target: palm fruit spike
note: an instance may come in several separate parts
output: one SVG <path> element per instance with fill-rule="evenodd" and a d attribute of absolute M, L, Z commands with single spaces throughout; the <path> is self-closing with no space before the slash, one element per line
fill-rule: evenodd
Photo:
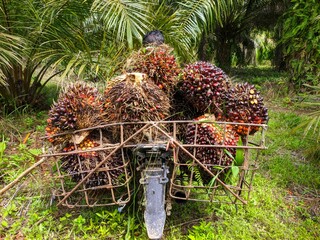
<path fill-rule="evenodd" d="M 197 124 L 189 124 L 187 129 L 186 138 L 186 143 L 188 144 L 211 145 L 217 145 L 236 146 L 239 139 L 239 137 L 233 129 L 231 125 L 219 125 L 214 122 L 215 118 L 213 115 L 206 114 L 194 120 L 201 122 Z M 223 148 L 200 147 L 196 147 L 195 155 L 201 163 L 205 164 L 225 166 L 230 166 L 236 153 L 236 149 L 231 147 Z M 210 169 L 212 167 L 207 167 Z M 228 153 L 227 155 L 226 150 Z"/>
<path fill-rule="evenodd" d="M 153 121 L 162 120 L 169 116 L 170 101 L 166 95 L 151 81 L 146 74 L 138 73 L 127 73 L 113 79 L 111 83 L 112 87 L 108 86 L 105 92 L 107 103 L 106 109 L 113 113 L 108 115 L 111 117 L 111 121 L 122 122 L 149 121 Z"/>
<path fill-rule="evenodd" d="M 162 45 L 156 46 L 156 45 L 143 48 L 138 51 L 133 53 L 131 57 L 128 60 L 126 65 L 123 70 L 126 72 L 139 72 L 147 74 L 150 79 L 161 89 L 167 93 L 170 93 L 176 84 L 178 80 L 178 76 L 180 69 L 172 53 L 173 49 L 163 43 Z"/>
<path fill-rule="evenodd" d="M 72 154 L 63 156 L 61 159 L 61 169 L 70 175 L 73 181 L 79 182 L 105 158 L 112 150 L 106 150 L 104 151 L 91 151 Z M 120 151 L 110 157 L 102 166 L 87 179 L 85 183 L 84 183 L 86 187 L 93 187 L 105 185 L 114 185 L 119 184 L 120 179 L 123 174 L 125 174 L 124 165 Z M 81 143 L 77 145 L 77 150 L 85 151 L 93 148 L 99 146 L 98 141 L 94 139 L 89 136 Z M 68 145 L 62 150 L 65 152 L 69 152 L 75 150 L 75 145 Z"/>
<path fill-rule="evenodd" d="M 99 124 L 101 119 L 101 107 L 102 103 L 100 94 L 96 88 L 86 83 L 82 82 L 77 82 L 70 85 L 60 93 L 57 102 L 54 103 L 49 112 L 49 117 L 47 120 L 46 134 L 49 136 L 49 141 L 54 143 L 58 143 L 67 139 L 55 138 L 50 138 L 50 136 L 67 131 L 72 130 L 76 130 L 94 126 Z"/>
<path fill-rule="evenodd" d="M 233 88 L 228 91 L 225 96 L 225 110 L 224 114 L 227 121 L 234 122 L 245 123 L 262 124 L 266 124 L 268 120 L 268 111 L 266 107 L 264 107 L 263 99 L 260 94 L 253 85 L 246 83 L 239 83 Z M 248 126 L 239 124 L 234 126 L 237 133 L 242 136 L 245 136 L 249 134 L 253 134 L 259 130 L 259 126 Z"/>
<path fill-rule="evenodd" d="M 77 148 L 77 150 L 84 151 L 89 150 L 98 146 L 99 146 L 99 143 L 96 141 L 95 141 L 89 137 L 86 137 L 83 141 L 78 144 L 76 144 Z M 69 152 L 75 150 L 75 148 L 74 144 L 69 143 L 68 145 L 63 148 L 63 152 Z M 97 153 L 93 151 L 86 151 L 88 152 L 79 153 L 79 155 L 84 157 L 93 156 L 97 156 Z"/>
<path fill-rule="evenodd" d="M 156 85 L 150 80 L 146 74 L 138 73 L 127 73 L 116 78 L 111 81 L 111 86 L 108 86 L 105 92 L 105 97 L 106 101 L 104 107 L 110 122 L 126 122 L 149 121 L 156 121 L 163 120 L 170 115 L 170 101 L 166 94 Z M 124 134 L 127 138 L 134 132 L 142 126 L 135 125 L 125 126 Z M 118 140 L 119 136 L 113 136 Z"/>
<path fill-rule="evenodd" d="M 162 120 L 169 116 L 170 102 L 166 94 L 148 78 L 147 74 L 137 73 L 127 73 L 113 79 L 106 89 L 105 94 L 105 99 L 106 99 L 104 108 L 110 122 L 126 122 L 149 121 L 157 121 Z M 135 132 L 143 126 L 136 124 L 134 125 L 125 125 L 124 130 L 124 134 L 125 138 L 129 137 Z M 118 141 L 120 132 L 116 129 L 112 129 L 115 130 L 113 133 L 114 140 Z M 145 137 L 141 135 L 137 135 L 137 138 L 143 139 Z"/>
<path fill-rule="evenodd" d="M 79 183 L 82 179 L 84 177 L 99 164 L 103 159 L 99 156 L 85 156 L 78 154 L 72 154 L 70 155 L 66 155 L 61 158 L 61 166 L 62 170 L 69 174 L 71 176 L 72 180 Z M 119 183 L 120 179 L 119 179 L 124 172 L 123 164 L 122 161 L 121 156 L 122 155 L 118 154 L 113 156 L 109 163 L 108 161 L 104 164 L 86 180 L 85 185 L 87 187 L 93 187 L 105 185 L 115 185 Z"/>
<path fill-rule="evenodd" d="M 219 68 L 212 64 L 207 62 L 200 61 L 193 64 L 187 65 L 183 71 L 182 76 L 182 83 L 180 88 L 185 94 L 186 98 L 199 112 L 203 113 L 208 112 L 216 114 L 222 111 L 221 109 L 222 97 L 228 90 L 230 86 L 229 80 L 227 75 Z"/>

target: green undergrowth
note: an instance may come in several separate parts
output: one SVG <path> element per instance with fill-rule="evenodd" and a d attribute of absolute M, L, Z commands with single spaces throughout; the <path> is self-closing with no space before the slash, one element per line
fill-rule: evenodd
<path fill-rule="evenodd" d="M 304 159 L 304 147 L 308 145 L 310 140 L 299 137 L 299 132 L 291 133 L 290 129 L 302 122 L 304 117 L 292 113 L 271 111 L 267 139 L 268 150 L 263 150 L 258 160 L 260 167 L 255 176 L 253 183 L 254 188 L 247 206 L 238 206 L 223 204 L 211 204 L 196 202 L 187 202 L 183 204 L 173 203 L 172 216 L 168 216 L 163 239 L 307 239 L 315 239 L 319 237 L 319 227 L 320 223 L 317 196 L 317 192 L 320 187 L 319 163 L 317 159 Z M 83 209 L 77 209 L 57 208 L 51 198 L 51 184 L 44 179 L 50 179 L 46 169 L 38 169 L 31 175 L 6 194 L 6 203 L 1 206 L 0 236 L 5 239 L 11 239 L 20 236 L 30 239 L 147 239 L 146 230 L 143 223 L 143 217 L 141 212 L 131 213 L 130 209 L 125 209 L 124 213 L 119 213 L 116 207 Z M 6 173 L 1 180 L 1 185 L 8 183 L 24 169 L 35 161 L 30 153 L 36 154 L 39 149 L 32 148 L 34 141 L 29 140 L 26 144 L 18 146 L 16 153 L 9 156 L 4 152 L 1 163 L 5 165 Z"/>
<path fill-rule="evenodd" d="M 312 220 L 305 221 L 296 216 L 295 212 L 291 207 L 291 202 L 286 199 L 287 192 L 283 189 L 279 188 L 273 181 L 267 179 L 260 174 L 256 175 L 254 187 L 254 192 L 247 207 L 236 209 L 232 206 L 226 205 L 218 206 L 214 213 L 217 221 L 202 221 L 190 229 L 188 239 L 293 239 L 299 235 L 299 239 L 314 239 L 318 234 L 317 230 L 318 223 Z"/>
<path fill-rule="evenodd" d="M 258 172 L 255 176 L 253 183 L 254 188 L 249 202 L 247 206 L 236 209 L 233 205 L 222 205 L 212 206 L 212 211 L 210 217 L 188 228 L 188 233 L 185 239 L 315 239 L 319 238 L 320 222 L 319 208 L 320 170 L 319 159 L 306 159 L 304 156 L 304 147 L 311 143 L 312 139 L 302 139 L 299 132 L 292 133 L 290 130 L 305 118 L 292 113 L 285 113 L 271 111 L 267 140 L 268 149 L 262 151 L 259 160 L 259 168 Z M 184 239 L 182 238 L 172 238 L 175 239 Z"/>
<path fill-rule="evenodd" d="M 320 187 L 320 160 L 314 155 L 310 157 L 306 152 L 314 144 L 314 139 L 311 134 L 303 138 L 303 129 L 294 129 L 307 118 L 301 113 L 288 110 L 288 103 L 278 96 L 288 96 L 288 91 L 280 88 L 273 92 L 274 99 L 267 102 L 270 116 L 266 139 L 267 150 L 262 150 L 258 160 L 259 168 L 256 173 L 253 182 L 253 190 L 247 206 L 239 206 L 224 204 L 212 204 L 197 202 L 173 203 L 172 215 L 167 217 L 163 239 L 173 240 L 183 239 L 187 240 L 218 239 L 320 239 L 319 191 Z M 56 207 L 57 199 L 52 198 L 52 192 L 54 188 L 50 180 L 50 164 L 44 164 L 23 179 L 13 188 L 0 197 L 0 239 L 148 239 L 143 221 L 143 214 L 140 208 L 136 209 L 130 203 L 120 214 L 116 207 L 99 207 L 79 209 L 75 208 Z M 14 180 L 20 173 L 38 160 L 35 156 L 40 152 L 42 146 L 40 137 L 44 134 L 47 112 L 34 112 L 30 114 L 10 115 L 2 118 L 0 148 L 0 188 Z M 284 75 L 275 73 L 270 69 L 260 69 L 260 74 L 254 70 L 236 72 L 239 80 L 248 79 L 259 86 L 264 96 L 268 91 L 263 82 L 270 82 L 281 85 L 281 81 L 285 79 Z"/>

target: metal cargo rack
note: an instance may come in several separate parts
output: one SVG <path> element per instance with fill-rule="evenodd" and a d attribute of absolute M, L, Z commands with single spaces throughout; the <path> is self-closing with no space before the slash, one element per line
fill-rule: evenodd
<path fill-rule="evenodd" d="M 49 158 L 54 164 L 52 175 L 55 184 L 54 195 L 57 199 L 59 205 L 70 207 L 90 207 L 115 205 L 123 207 L 130 201 L 134 191 L 132 182 L 140 175 L 139 183 L 144 186 L 145 220 L 149 237 L 154 240 L 162 236 L 165 218 L 165 213 L 170 214 L 171 206 L 170 202 L 172 198 L 178 201 L 192 201 L 215 202 L 233 204 L 247 204 L 252 186 L 252 182 L 257 166 L 255 161 L 259 154 L 259 150 L 266 149 L 265 142 L 265 133 L 268 125 L 216 121 L 212 122 L 225 130 L 227 125 L 242 125 L 250 128 L 260 128 L 255 134 L 242 137 L 242 146 L 185 144 L 184 138 L 188 124 L 195 124 L 196 128 L 201 121 L 161 121 L 151 122 L 118 123 L 108 124 L 57 135 L 54 137 L 64 137 L 74 144 L 74 150 L 67 152 L 61 151 L 61 147 L 49 147 L 47 153 L 43 156 Z M 239 149 L 243 152 L 243 163 L 239 166 L 233 165 L 229 166 L 204 164 L 196 157 L 196 150 L 200 148 Z M 81 150 L 77 143 L 91 132 L 95 134 L 98 144 L 94 148 Z M 74 155 L 78 162 L 79 167 L 76 172 L 66 172 L 63 168 L 62 157 Z M 103 157 L 88 171 L 80 158 L 80 154 L 97 154 Z M 109 164 L 115 155 L 120 156 L 121 160 L 115 168 Z M 91 176 L 104 176 L 100 181 L 90 184 Z M 118 179 L 113 179 L 114 172 L 122 172 Z M 159 229 L 154 230 L 152 222 L 156 222 Z M 72 181 L 76 173 L 79 181 Z M 112 139 L 111 143 L 105 139 Z"/>

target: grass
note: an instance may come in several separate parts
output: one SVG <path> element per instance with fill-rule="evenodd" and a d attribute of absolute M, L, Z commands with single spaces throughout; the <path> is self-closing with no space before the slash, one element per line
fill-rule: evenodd
<path fill-rule="evenodd" d="M 177 239 L 314 239 L 320 239 L 320 162 L 316 154 L 309 158 L 305 150 L 314 144 L 312 136 L 302 138 L 303 130 L 291 131 L 307 118 L 293 106 L 291 101 L 287 101 L 283 98 L 292 99 L 290 90 L 280 88 L 272 88 L 272 97 L 266 98 L 270 116 L 267 134 L 267 150 L 262 151 L 258 161 L 260 167 L 256 174 L 253 182 L 254 186 L 248 206 L 239 206 L 219 204 L 209 204 L 197 202 L 188 202 L 184 204 L 173 203 L 172 216 L 167 217 L 164 235 L 164 239 L 172 240 Z M 0 198 L 0 239 L 103 239 L 147 239 L 146 230 L 142 221 L 143 217 L 141 210 L 132 215 L 132 207 L 120 214 L 115 207 L 76 209 L 57 208 L 51 196 L 51 187 L 49 166 L 45 165 L 38 168 L 20 182 L 12 189 Z M 30 114 L 24 113 L 17 116 L 11 115 L 3 118 L 0 131 L 3 138 L 0 145 L 0 188 L 14 179 L 21 172 L 36 161 L 33 154 L 38 154 L 41 149 L 41 142 L 40 137 L 44 132 L 46 112 L 34 112 Z M 267 69 L 260 69 L 238 70 L 235 74 L 239 80 L 249 79 L 251 83 L 256 84 L 261 88 L 262 95 L 270 94 L 269 84 L 276 86 L 285 84 L 286 74 L 279 74 Z"/>

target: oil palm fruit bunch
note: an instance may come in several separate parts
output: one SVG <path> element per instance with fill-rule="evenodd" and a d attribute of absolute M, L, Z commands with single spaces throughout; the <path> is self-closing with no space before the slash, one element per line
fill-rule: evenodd
<path fill-rule="evenodd" d="M 187 65 L 184 69 L 181 75 L 181 79 L 180 88 L 185 94 L 186 98 L 198 111 L 202 113 L 209 112 L 215 114 L 218 112 L 221 112 L 222 96 L 229 90 L 230 86 L 228 77 L 223 70 L 208 62 L 199 61 L 195 63 Z"/>
<path fill-rule="evenodd" d="M 182 120 L 192 120 L 196 118 L 197 116 L 202 115 L 190 104 L 186 104 L 186 100 L 182 91 L 178 89 L 173 93 L 173 94 L 171 98 L 171 110 L 170 117 L 167 119 L 171 121 Z M 181 140 L 185 138 L 185 135 L 188 123 L 182 122 L 178 122 L 180 123 L 176 124 L 177 130 L 176 128 L 176 133 Z"/>
<path fill-rule="evenodd" d="M 199 121 L 199 123 L 193 123 L 188 125 L 186 136 L 186 144 L 212 145 L 236 146 L 238 142 L 239 138 L 238 134 L 234 131 L 231 125 L 219 125 L 215 123 L 215 119 L 214 115 L 206 114 L 195 119 L 195 121 Z M 232 162 L 236 153 L 236 149 L 231 147 L 218 148 L 208 147 L 196 147 L 195 156 L 200 162 L 204 164 L 225 166 L 229 166 Z M 210 166 L 207 167 L 211 170 L 213 169 Z M 192 148 L 190 152 L 193 152 Z"/>
<path fill-rule="evenodd" d="M 268 109 L 264 105 L 263 99 L 260 95 L 260 93 L 254 86 L 247 83 L 238 83 L 225 94 L 225 102 L 224 117 L 227 121 L 234 122 L 244 123 L 261 124 L 266 124 L 268 120 Z M 237 133 L 242 136 L 245 136 L 249 134 L 253 134 L 259 130 L 259 126 L 251 126 L 238 124 L 233 126 Z"/>
<path fill-rule="evenodd" d="M 170 101 L 168 97 L 146 74 L 140 73 L 127 73 L 113 79 L 105 91 L 105 99 L 104 108 L 109 122 L 128 122 L 151 121 L 157 121 L 162 120 L 168 117 L 170 113 Z M 124 134 L 127 137 L 141 127 L 137 124 L 129 126 L 125 125 Z M 118 140 L 119 136 L 113 136 Z"/>
<path fill-rule="evenodd" d="M 86 137 L 83 141 L 78 144 L 76 144 L 77 148 L 77 150 L 84 151 L 86 151 L 87 152 L 82 152 L 78 154 L 81 156 L 85 156 L 83 157 L 92 156 L 97 156 L 97 152 L 91 151 L 87 151 L 100 145 L 99 144 L 99 143 L 91 138 L 92 137 Z M 73 143 L 69 143 L 63 148 L 63 152 L 69 152 L 75 150 L 76 150 L 75 146 Z"/>
<path fill-rule="evenodd" d="M 99 146 L 99 141 L 89 136 L 80 143 L 76 145 L 78 150 L 85 151 L 83 152 L 66 155 L 61 158 L 61 169 L 69 175 L 70 175 L 74 182 L 79 182 L 101 162 L 112 150 L 96 151 L 87 151 Z M 114 185 L 119 183 L 120 179 L 125 172 L 123 166 L 123 162 L 122 157 L 120 152 L 116 152 L 95 172 L 87 179 L 84 183 L 86 187 L 93 187 L 105 185 Z M 75 146 L 70 144 L 63 149 L 64 152 L 69 152 L 75 150 Z"/>
<path fill-rule="evenodd" d="M 172 53 L 173 49 L 167 45 L 163 44 L 157 46 L 155 45 L 140 49 L 139 51 L 133 53 L 131 57 L 128 60 L 124 68 L 125 72 L 139 72 L 147 74 L 150 79 L 161 89 L 167 93 L 171 93 L 178 80 L 178 74 L 180 73 L 180 69 L 176 61 L 175 57 Z"/>
<path fill-rule="evenodd" d="M 57 143 L 65 141 L 64 137 L 67 138 L 67 135 L 58 137 L 51 137 L 52 135 L 60 133 L 64 133 L 66 131 L 76 130 L 94 126 L 99 124 L 101 120 L 101 107 L 102 105 L 101 96 L 96 88 L 84 82 L 80 81 L 72 84 L 66 87 L 60 94 L 57 101 L 54 103 L 49 112 L 49 117 L 47 121 L 46 133 L 50 142 Z"/>

